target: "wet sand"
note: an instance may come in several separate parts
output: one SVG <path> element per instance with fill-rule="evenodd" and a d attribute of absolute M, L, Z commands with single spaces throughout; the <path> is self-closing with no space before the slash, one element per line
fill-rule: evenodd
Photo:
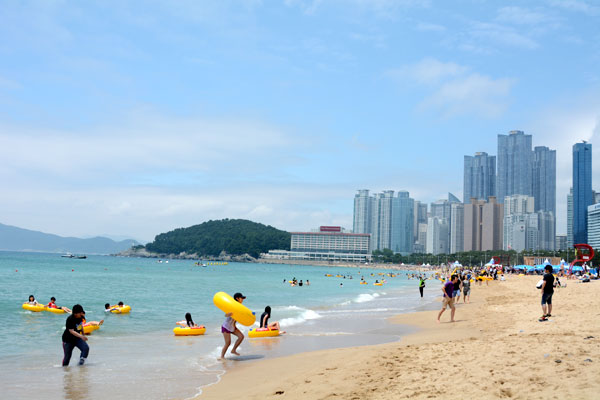
<path fill-rule="evenodd" d="M 537 322 L 541 314 L 540 291 L 534 288 L 539 277 L 510 276 L 506 282 L 490 282 L 488 286 L 473 286 L 471 304 L 458 304 L 455 323 L 449 323 L 449 310 L 443 315 L 441 324 L 436 323 L 437 310 L 400 315 L 392 318 L 393 322 L 418 327 L 416 332 L 403 337 L 399 342 L 378 345 L 319 351 L 237 365 L 224 375 L 218 384 L 206 388 L 198 400 L 232 398 L 261 399 L 418 399 L 443 397 L 447 399 L 481 398 L 548 399 L 596 399 L 600 388 L 600 310 L 598 306 L 600 282 L 580 283 L 568 280 L 567 287 L 555 290 L 553 315 L 547 322 Z"/>

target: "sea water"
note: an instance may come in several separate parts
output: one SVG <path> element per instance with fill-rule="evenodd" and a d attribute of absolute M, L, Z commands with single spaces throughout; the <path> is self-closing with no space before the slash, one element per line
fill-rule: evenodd
<path fill-rule="evenodd" d="M 193 261 L 91 256 L 84 260 L 63 258 L 55 254 L 0 252 L 0 385 L 3 389 L 2 399 L 107 399 L 190 398 L 200 393 L 203 387 L 215 383 L 226 370 L 244 362 L 314 350 L 382 343 L 397 340 L 410 328 L 390 325 L 385 321 L 390 315 L 432 308 L 434 299 L 439 293 L 439 285 L 430 280 L 423 299 L 418 295 L 418 280 L 408 280 L 406 273 L 397 271 L 395 278 L 378 274 L 391 272 L 386 270 L 288 265 L 230 263 L 226 265 L 197 266 Z M 279 321 L 287 333 L 277 338 L 245 339 L 240 348 L 241 357 L 230 356 L 223 362 L 217 360 L 224 342 L 220 329 L 225 315 L 213 305 L 212 297 L 217 291 L 240 292 L 247 296 L 244 302 L 259 317 L 267 304 L 272 308 L 271 321 Z M 78 303 L 84 307 L 88 321 L 105 319 L 104 325 L 89 337 L 90 355 L 84 367 L 76 366 L 80 350 L 75 349 L 70 367 L 63 368 L 61 338 L 67 315 L 26 311 L 20 307 L 32 293 L 40 303 L 47 304 L 52 296 L 57 297 L 57 304 L 71 307 Z M 183 320 L 186 312 L 190 312 L 195 322 L 207 326 L 206 335 L 195 337 L 175 337 L 172 331 L 176 321 Z M 120 301 L 133 307 L 130 314 L 105 314 L 104 303 L 115 304 Z M 287 280 L 310 280 L 310 286 L 291 287 Z M 388 281 L 382 286 L 374 286 L 375 279 Z M 358 284 L 362 275 L 369 285 Z M 244 333 L 249 329 L 237 324 Z"/>

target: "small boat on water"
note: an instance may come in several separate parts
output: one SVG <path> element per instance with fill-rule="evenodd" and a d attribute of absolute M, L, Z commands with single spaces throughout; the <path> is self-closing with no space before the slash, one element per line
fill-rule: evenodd
<path fill-rule="evenodd" d="M 82 259 L 86 259 L 88 257 L 85 255 L 74 255 L 70 253 L 65 253 L 67 254 L 61 255 L 61 257 L 66 258 Z"/>

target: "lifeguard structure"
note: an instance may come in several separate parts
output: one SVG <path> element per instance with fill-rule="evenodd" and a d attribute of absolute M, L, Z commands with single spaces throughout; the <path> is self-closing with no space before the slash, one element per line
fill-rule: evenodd
<path fill-rule="evenodd" d="M 569 274 L 573 274 L 573 266 L 580 264 L 582 265 L 592 260 L 594 256 L 594 250 L 590 245 L 586 244 L 574 244 L 575 252 L 575 259 L 571 263 L 569 269 Z"/>

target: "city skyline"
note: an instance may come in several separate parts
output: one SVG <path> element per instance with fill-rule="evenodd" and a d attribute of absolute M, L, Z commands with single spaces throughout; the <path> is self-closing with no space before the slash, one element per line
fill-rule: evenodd
<path fill-rule="evenodd" d="M 469 1 L 332 1 L 286 0 L 281 2 L 209 0 L 195 3 L 11 2 L 4 5 L 0 23 L 2 64 L 0 68 L 0 185 L 0 223 L 67 236 L 87 237 L 106 234 L 114 238 L 132 237 L 145 243 L 161 232 L 222 218 L 245 218 L 289 231 L 303 231 L 319 225 L 353 226 L 352 196 L 357 188 L 369 187 L 373 192 L 407 190 L 413 199 L 430 204 L 450 192 L 463 199 L 464 156 L 482 152 L 497 156 L 497 136 L 517 129 L 533 136 L 532 147 L 543 146 L 556 150 L 556 233 L 566 233 L 567 196 L 572 180 L 571 146 L 584 139 L 593 144 L 600 135 L 600 6 L 583 0 L 513 2 Z M 600 163 L 594 163 L 592 188 L 600 190 Z"/>

